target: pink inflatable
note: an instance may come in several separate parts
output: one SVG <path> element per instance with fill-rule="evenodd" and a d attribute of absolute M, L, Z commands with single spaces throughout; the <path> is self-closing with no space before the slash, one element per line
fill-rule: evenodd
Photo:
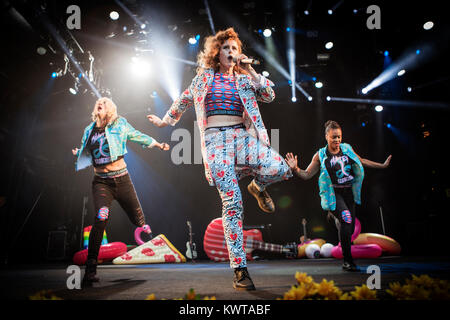
<path fill-rule="evenodd" d="M 120 242 L 114 242 L 100 246 L 100 249 L 98 257 L 99 262 L 106 260 L 111 260 L 124 254 L 127 252 L 127 244 Z M 76 252 L 73 258 L 73 262 L 78 265 L 83 265 L 86 263 L 88 252 L 88 248 L 80 251 Z"/>
<path fill-rule="evenodd" d="M 354 233 L 352 234 L 351 241 L 353 241 L 357 238 L 361 231 L 361 226 L 360 222 L 356 217 L 355 220 L 355 224 Z"/>
<path fill-rule="evenodd" d="M 382 250 L 380 246 L 376 244 L 364 244 L 362 245 L 352 245 L 351 248 L 351 253 L 353 258 L 376 258 L 382 255 Z M 331 252 L 333 257 L 337 259 L 341 259 L 343 258 L 342 249 L 340 245 L 333 247 L 332 251 Z"/>
<path fill-rule="evenodd" d="M 145 225 L 142 227 L 137 227 L 134 233 L 135 240 L 138 245 L 141 245 L 145 243 L 141 238 L 141 233 L 144 232 L 150 234 L 151 234 L 151 230 L 149 225 Z"/>

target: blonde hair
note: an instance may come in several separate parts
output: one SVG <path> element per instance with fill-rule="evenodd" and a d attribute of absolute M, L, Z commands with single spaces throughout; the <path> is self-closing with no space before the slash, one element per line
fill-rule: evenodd
<path fill-rule="evenodd" d="M 106 97 L 101 98 L 96 101 L 102 100 L 106 101 L 106 106 L 107 110 L 106 117 L 106 123 L 103 123 L 103 125 L 111 124 L 113 122 L 118 118 L 117 107 L 114 102 L 110 99 Z M 95 111 L 95 105 L 94 108 L 91 114 L 91 119 L 98 124 L 102 124 L 102 120 L 98 117 L 98 115 Z"/>
<path fill-rule="evenodd" d="M 197 58 L 197 62 L 199 66 L 197 69 L 197 74 L 202 73 L 205 69 L 212 68 L 217 72 L 220 66 L 220 61 L 219 59 L 221 46 L 228 40 L 232 40 L 236 41 L 240 54 L 242 51 L 242 43 L 234 29 L 231 27 L 229 28 L 218 32 L 213 36 L 208 36 L 205 40 L 204 49 L 199 53 Z M 234 66 L 232 71 L 243 74 L 247 74 L 247 72 L 240 67 Z"/>

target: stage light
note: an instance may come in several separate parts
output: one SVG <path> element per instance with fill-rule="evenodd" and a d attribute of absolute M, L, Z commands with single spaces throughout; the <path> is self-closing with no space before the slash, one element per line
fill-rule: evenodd
<path fill-rule="evenodd" d="M 412 88 L 411 87 L 407 87 L 407 91 L 410 92 L 412 92 Z"/>
<path fill-rule="evenodd" d="M 45 55 L 47 51 L 46 50 L 44 47 L 38 47 L 37 49 L 37 53 L 40 55 Z"/>
<path fill-rule="evenodd" d="M 328 42 L 325 44 L 325 48 L 329 50 L 332 48 L 333 48 L 333 42 Z"/>
<path fill-rule="evenodd" d="M 109 17 L 113 20 L 117 20 L 119 17 L 119 13 L 115 11 L 111 11 L 109 16 L 111 16 Z"/>
<path fill-rule="evenodd" d="M 333 14 L 333 10 L 329 9 L 331 10 L 328 10 L 328 14 L 331 15 Z"/>
<path fill-rule="evenodd" d="M 367 94 L 368 93 L 368 89 L 366 88 L 364 88 L 361 90 L 362 94 Z"/>
<path fill-rule="evenodd" d="M 57 77 L 57 73 L 55 72 L 53 72 L 51 76 L 52 78 L 56 78 Z"/>
<path fill-rule="evenodd" d="M 376 112 L 380 112 L 383 111 L 383 107 L 384 106 L 379 105 L 375 106 L 375 110 Z"/>
<path fill-rule="evenodd" d="M 430 21 L 426 22 L 423 26 L 423 27 L 425 30 L 429 30 L 433 28 L 434 24 L 432 21 Z"/>
<path fill-rule="evenodd" d="M 391 128 L 391 124 L 389 123 L 386 124 L 387 128 Z"/>
<path fill-rule="evenodd" d="M 316 77 L 312 77 L 312 80 L 315 81 L 318 79 Z"/>
<path fill-rule="evenodd" d="M 296 102 L 297 100 L 297 98 L 295 96 L 291 98 L 292 103 L 293 102 Z"/>
<path fill-rule="evenodd" d="M 399 77 L 405 74 L 406 71 L 403 69 L 401 70 L 396 74 L 399 76 Z"/>
<path fill-rule="evenodd" d="M 288 84 L 291 85 L 292 85 L 292 81 L 290 80 L 288 80 Z"/>
<path fill-rule="evenodd" d="M 309 15 L 309 11 L 307 10 L 305 10 L 304 13 L 305 15 Z"/>
<path fill-rule="evenodd" d="M 286 30 L 288 32 L 292 31 L 291 30 L 291 28 L 287 27 Z"/>
<path fill-rule="evenodd" d="M 270 29 L 266 29 L 263 31 L 263 35 L 266 37 L 270 37 L 272 35 L 272 31 Z"/>
<path fill-rule="evenodd" d="M 416 51 L 417 56 L 418 55 L 420 54 L 420 50 L 418 48 Z"/>
<path fill-rule="evenodd" d="M 356 9 L 354 9 L 353 12 L 355 14 L 357 14 L 358 10 Z"/>
<path fill-rule="evenodd" d="M 316 82 L 315 85 L 316 88 L 322 88 L 323 87 L 323 83 L 319 81 L 320 82 Z"/>
<path fill-rule="evenodd" d="M 308 100 L 311 101 L 313 100 L 312 96 L 308 96 Z"/>
<path fill-rule="evenodd" d="M 263 70 L 262 75 L 267 78 L 267 76 L 268 78 L 270 74 L 268 73 L 270 72 L 264 71 Z"/>
<path fill-rule="evenodd" d="M 143 24 L 142 23 L 140 27 L 142 28 L 140 29 L 145 29 L 146 28 L 146 24 L 144 23 Z"/>
<path fill-rule="evenodd" d="M 326 99 L 327 101 L 331 101 L 331 97 L 329 96 L 327 96 Z"/>
<path fill-rule="evenodd" d="M 147 77 L 150 74 L 151 66 L 148 62 L 142 60 L 136 57 L 132 57 L 131 70 L 133 74 L 139 78 L 143 78 Z"/>
<path fill-rule="evenodd" d="M 385 57 L 389 56 L 389 52 L 386 50 L 385 52 L 384 50 L 384 55 Z"/>
<path fill-rule="evenodd" d="M 190 37 L 192 38 L 188 38 L 190 39 L 188 40 L 191 45 L 195 45 L 197 42 L 197 41 L 194 37 Z"/>
<path fill-rule="evenodd" d="M 151 99 L 152 97 L 153 99 L 157 97 L 158 95 L 156 91 L 153 91 L 151 95 Z"/>
<path fill-rule="evenodd" d="M 363 121 L 361 125 L 363 126 L 361 127 L 363 127 L 367 126 L 366 125 L 365 121 L 364 123 Z"/>
<path fill-rule="evenodd" d="M 198 41 L 200 39 L 200 35 L 198 33 L 195 37 L 196 40 Z"/>

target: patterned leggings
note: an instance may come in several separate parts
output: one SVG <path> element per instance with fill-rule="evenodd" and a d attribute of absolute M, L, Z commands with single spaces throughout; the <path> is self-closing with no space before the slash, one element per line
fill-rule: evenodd
<path fill-rule="evenodd" d="M 210 128 L 206 130 L 205 140 L 208 163 L 218 191 L 222 201 L 222 219 L 225 237 L 229 254 L 231 268 L 246 267 L 247 263 L 243 235 L 243 210 L 242 195 L 237 181 L 246 176 L 250 175 L 255 177 L 255 182 L 262 192 L 269 184 L 289 179 L 292 175 L 291 170 L 281 156 L 274 150 L 251 135 L 243 128 L 214 128 Z"/>

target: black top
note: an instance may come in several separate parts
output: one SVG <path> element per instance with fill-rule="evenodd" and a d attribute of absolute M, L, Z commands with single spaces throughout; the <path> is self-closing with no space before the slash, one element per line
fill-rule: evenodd
<path fill-rule="evenodd" d="M 112 162 L 110 155 L 110 151 L 108 142 L 105 133 L 105 128 L 99 128 L 94 126 L 88 141 L 88 147 L 92 157 L 94 167 L 98 167 Z"/>
<path fill-rule="evenodd" d="M 326 150 L 327 156 L 325 161 L 325 165 L 334 187 L 335 186 L 343 187 L 346 186 L 351 186 L 353 182 L 354 178 L 354 174 L 352 165 L 356 162 L 346 155 L 343 154 L 341 149 L 337 154 L 331 154 L 328 149 Z"/>

